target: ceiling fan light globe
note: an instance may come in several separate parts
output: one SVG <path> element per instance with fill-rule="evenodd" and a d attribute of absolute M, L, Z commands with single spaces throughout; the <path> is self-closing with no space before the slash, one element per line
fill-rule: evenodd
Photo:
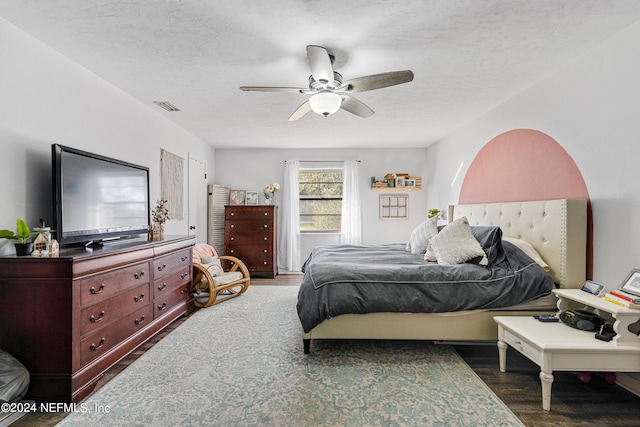
<path fill-rule="evenodd" d="M 327 116 L 336 112 L 339 110 L 342 102 L 342 98 L 340 95 L 327 91 L 315 94 L 310 97 L 309 102 L 312 110 L 316 113 L 320 115 Z"/>

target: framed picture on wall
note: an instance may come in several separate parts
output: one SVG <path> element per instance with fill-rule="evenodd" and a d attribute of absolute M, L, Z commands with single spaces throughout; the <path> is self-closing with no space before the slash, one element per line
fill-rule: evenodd
<path fill-rule="evenodd" d="M 229 197 L 229 204 L 232 205 L 244 205 L 245 203 L 245 190 L 230 190 Z"/>
<path fill-rule="evenodd" d="M 416 180 L 414 179 L 405 179 L 405 187 L 409 187 L 414 188 L 416 187 Z"/>
<path fill-rule="evenodd" d="M 395 187 L 405 187 L 405 177 L 403 176 L 399 176 L 395 178 Z"/>
<path fill-rule="evenodd" d="M 246 191 L 246 205 L 258 205 L 258 192 L 256 191 Z"/>

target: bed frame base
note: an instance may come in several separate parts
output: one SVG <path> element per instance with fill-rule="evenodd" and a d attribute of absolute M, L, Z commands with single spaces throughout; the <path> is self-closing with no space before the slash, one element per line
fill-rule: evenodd
<path fill-rule="evenodd" d="M 519 310 L 492 310 L 457 313 L 391 313 L 347 314 L 326 320 L 307 333 L 302 333 L 304 353 L 310 354 L 311 339 L 364 339 L 387 340 L 466 341 L 497 341 L 498 328 L 493 320 L 493 316 L 529 316 L 553 313 L 557 311 L 556 307 L 551 306 L 546 309 L 529 310 L 525 311 Z"/>

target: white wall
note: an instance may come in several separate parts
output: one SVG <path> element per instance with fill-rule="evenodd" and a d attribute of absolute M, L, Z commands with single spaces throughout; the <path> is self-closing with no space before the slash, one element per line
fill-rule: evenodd
<path fill-rule="evenodd" d="M 572 157 L 583 175 L 592 203 L 594 230 L 594 260 L 593 279 L 615 289 L 632 268 L 640 268 L 640 192 L 637 175 L 640 152 L 640 59 L 637 43 L 640 39 L 640 24 L 635 24 L 528 89 L 427 149 L 427 201 L 429 205 L 441 206 L 457 202 L 463 177 L 471 161 L 484 144 L 505 131 L 522 128 L 539 130 L 554 138 Z M 452 186 L 453 176 L 461 163 L 465 164 L 461 173 Z"/>
<path fill-rule="evenodd" d="M 275 149 L 269 150 L 217 149 L 215 159 L 215 183 L 242 190 L 257 190 L 260 195 L 260 203 L 263 203 L 262 191 L 265 186 L 273 181 L 284 182 L 284 160 L 361 160 L 359 167 L 363 216 L 363 244 L 406 242 L 415 226 L 426 219 L 427 209 L 435 207 L 442 209 L 439 205 L 427 206 L 425 190 L 407 192 L 409 196 L 409 220 L 392 221 L 379 219 L 378 205 L 381 192 L 370 190 L 370 178 L 375 175 L 379 180 L 387 173 L 406 173 L 423 177 L 423 187 L 426 174 L 425 159 L 426 149 L 317 149 L 297 150 Z M 337 235 L 314 235 L 304 234 L 302 244 L 301 257 L 305 260 L 312 248 L 318 245 L 339 243 Z"/>
<path fill-rule="evenodd" d="M 0 17 L 0 160 L 0 191 L 1 197 L 0 228 L 14 230 L 16 217 L 24 218 L 32 228 L 41 217 L 51 224 L 53 219 L 51 193 L 51 143 L 57 143 L 150 167 L 150 188 L 152 204 L 159 196 L 160 173 L 159 169 L 160 147 L 185 159 L 186 166 L 190 155 L 207 163 L 212 176 L 213 149 L 202 141 L 166 119 L 151 106 L 144 105 L 40 42 Z M 183 221 L 168 221 L 166 234 L 188 234 L 187 219 Z M 0 255 L 13 253 L 13 242 L 0 239 Z"/>

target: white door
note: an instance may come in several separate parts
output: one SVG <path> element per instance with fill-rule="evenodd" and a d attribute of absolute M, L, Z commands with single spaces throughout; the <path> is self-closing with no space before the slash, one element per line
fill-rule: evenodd
<path fill-rule="evenodd" d="M 197 243 L 207 243 L 207 197 L 206 164 L 200 161 L 190 157 L 189 160 L 189 211 L 188 215 L 189 235 L 195 235 Z"/>

